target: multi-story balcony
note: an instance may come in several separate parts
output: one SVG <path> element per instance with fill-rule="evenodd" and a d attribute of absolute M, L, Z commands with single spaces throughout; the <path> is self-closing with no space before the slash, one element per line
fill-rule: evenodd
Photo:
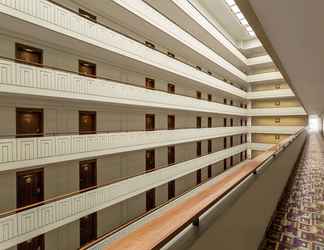
<path fill-rule="evenodd" d="M 0 248 L 5 249 L 31 238 L 49 231 L 76 220 L 99 210 L 113 205 L 142 193 L 163 184 L 186 175 L 207 166 L 247 150 L 249 144 L 242 144 L 230 148 L 167 167 L 162 167 L 150 172 L 145 173 L 113 182 L 109 184 L 84 190 L 83 191 L 56 198 L 3 214 L 0 220 Z"/>
<path fill-rule="evenodd" d="M 248 115 L 251 116 L 301 116 L 306 115 L 306 114 L 305 110 L 301 107 L 279 107 L 277 108 L 259 108 L 249 109 L 248 111 Z"/>
<path fill-rule="evenodd" d="M 250 150 L 261 151 L 265 151 L 269 149 L 275 145 L 276 144 L 264 143 L 251 143 L 250 145 L 249 143 L 249 148 Z"/>
<path fill-rule="evenodd" d="M 192 66 L 149 47 L 145 46 L 143 42 L 136 40 L 98 23 L 83 17 L 67 9 L 48 1 L 32 0 L 28 2 L 21 0 L 15 0 L 13 1 L 0 1 L 0 25 L 3 24 L 4 30 L 10 23 L 11 30 L 27 37 L 31 34 L 37 34 L 39 40 L 64 48 L 91 56 L 106 61 L 113 61 L 115 65 L 131 68 L 140 72 L 147 71 L 161 76 L 165 79 L 171 79 L 174 81 L 189 81 L 193 84 L 197 84 L 212 88 L 240 97 L 244 98 L 245 92 L 210 75 L 206 72 L 201 71 Z M 60 39 L 56 39 L 59 33 Z M 75 46 L 77 40 L 78 46 Z"/>
<path fill-rule="evenodd" d="M 247 99 L 253 100 L 262 99 L 274 99 L 283 98 L 296 97 L 291 89 L 275 89 L 273 90 L 255 91 L 247 93 Z"/>
<path fill-rule="evenodd" d="M 282 75 L 279 71 L 275 71 L 275 72 L 262 73 L 251 75 L 248 76 L 248 82 L 251 83 L 257 84 L 258 83 L 265 83 L 273 81 L 280 82 L 280 81 L 284 81 L 284 79 Z"/>
<path fill-rule="evenodd" d="M 303 129 L 304 129 L 304 126 L 252 126 L 249 130 L 250 133 L 259 133 L 266 134 L 264 133 L 275 134 L 294 134 Z"/>
<path fill-rule="evenodd" d="M 191 111 L 228 114 L 229 115 L 239 115 L 243 116 L 247 115 L 247 110 L 242 108 L 201 100 L 186 96 L 175 94 L 171 94 L 163 91 L 153 90 L 125 83 L 117 82 L 109 79 L 88 77 L 71 72 L 45 67 L 39 67 L 15 62 L 10 60 L 0 59 L 0 92 L 5 93 L 47 97 L 64 98 L 70 99 L 91 101 L 130 105 Z"/>
<path fill-rule="evenodd" d="M 228 127 L 226 128 L 220 127 L 218 128 L 186 129 L 129 132 L 111 133 L 101 133 L 85 135 L 63 135 L 38 137 L 7 139 L 0 139 L 0 171 L 10 170 L 32 166 L 47 164 L 55 162 L 65 161 L 90 157 L 95 157 L 110 154 L 164 146 L 188 142 L 247 133 L 248 127 Z"/>

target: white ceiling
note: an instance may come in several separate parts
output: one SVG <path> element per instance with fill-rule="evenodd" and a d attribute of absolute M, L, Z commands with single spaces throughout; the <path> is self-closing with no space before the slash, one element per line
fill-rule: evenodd
<path fill-rule="evenodd" d="M 237 18 L 232 12 L 229 7 L 226 3 L 225 0 L 193 0 L 193 2 L 195 1 L 199 3 L 225 30 L 237 41 L 241 41 L 254 39 L 254 37 L 252 37 L 248 34 L 246 30 L 241 24 Z"/>
<path fill-rule="evenodd" d="M 324 17 L 323 13 L 324 5 L 324 1 L 320 0 L 316 1 L 296 0 L 292 1 L 272 0 L 247 0 L 258 18 L 265 35 L 270 42 L 274 52 L 276 53 L 282 65 L 288 76 L 291 85 L 304 106 L 309 113 L 315 113 L 320 114 L 324 113 L 324 35 L 323 31 Z"/>

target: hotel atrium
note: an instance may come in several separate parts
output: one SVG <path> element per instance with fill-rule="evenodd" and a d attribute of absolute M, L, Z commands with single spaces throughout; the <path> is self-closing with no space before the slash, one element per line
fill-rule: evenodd
<path fill-rule="evenodd" d="M 323 35 L 319 31 L 322 27 L 324 2 L 246 0 L 0 0 L 0 249 L 17 250 L 186 250 L 275 250 L 279 249 L 324 250 L 324 140 L 322 135 L 324 107 Z"/>

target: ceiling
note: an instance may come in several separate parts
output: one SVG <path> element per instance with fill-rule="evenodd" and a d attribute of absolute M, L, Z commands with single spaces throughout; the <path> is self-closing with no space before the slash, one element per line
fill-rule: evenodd
<path fill-rule="evenodd" d="M 249 35 L 245 29 L 241 24 L 238 19 L 232 12 L 229 7 L 226 3 L 225 0 L 190 0 L 193 4 L 196 2 L 200 4 L 210 15 L 213 18 L 229 33 L 229 35 L 237 41 L 241 41 L 255 39 Z"/>
<path fill-rule="evenodd" d="M 238 4 L 267 50 L 269 54 L 273 57 L 276 63 L 285 76 L 295 93 L 299 98 L 308 113 L 313 114 L 324 114 L 324 109 L 324 36 L 323 29 L 324 17 L 323 13 L 324 5 L 324 1 L 313 1 L 297 0 L 292 1 L 272 0 L 236 0 Z"/>

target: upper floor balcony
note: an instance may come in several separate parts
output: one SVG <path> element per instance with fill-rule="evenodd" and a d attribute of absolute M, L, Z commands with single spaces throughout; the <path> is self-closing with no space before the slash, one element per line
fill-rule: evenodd
<path fill-rule="evenodd" d="M 242 144 L 230 148 L 219 151 L 190 160 L 172 165 L 159 168 L 133 176 L 117 180 L 100 186 L 96 186 L 41 202 L 1 214 L 0 223 L 0 248 L 4 250 L 36 236 L 52 230 L 100 210 L 109 207 L 154 188 L 191 173 L 232 156 L 239 154 L 247 150 L 247 144 Z"/>
<path fill-rule="evenodd" d="M 96 78 L 76 73 L 48 67 L 41 65 L 36 66 L 0 58 L 0 92 L 5 93 L 35 96 L 46 97 L 63 98 L 75 100 L 79 100 L 127 105 L 168 109 L 213 113 L 217 113 L 243 116 L 247 115 L 247 110 L 243 108 L 198 99 L 190 97 L 142 87 L 124 82 L 119 82 L 109 79 L 96 77 Z"/>
<path fill-rule="evenodd" d="M 30 39 L 38 39 L 49 44 L 70 50 L 76 53 L 83 54 L 125 68 L 130 68 L 135 71 L 142 72 L 149 72 L 158 76 L 162 79 L 169 80 L 172 82 L 187 82 L 191 84 L 204 86 L 208 88 L 218 89 L 221 92 L 244 98 L 247 93 L 240 89 L 225 82 L 191 65 L 185 63 L 176 58 L 171 57 L 155 49 L 144 45 L 144 41 L 140 41 L 125 35 L 106 26 L 82 16 L 77 13 L 46 0 L 31 0 L 27 2 L 23 0 L 6 1 L 2 0 L 0 3 L 0 26 L 6 30 L 10 27 L 10 31 Z M 37 33 L 37 37 L 32 36 Z"/>
<path fill-rule="evenodd" d="M 271 99 L 284 98 L 295 97 L 295 96 L 292 90 L 287 88 L 288 89 L 280 89 L 268 90 L 258 91 L 248 92 L 247 95 L 247 99 L 253 100 L 264 99 Z"/>
<path fill-rule="evenodd" d="M 220 127 L 216 128 L 185 129 L 127 132 L 118 132 L 110 133 L 97 131 L 96 134 L 75 135 L 71 134 L 59 135 L 46 135 L 43 137 L 33 137 L 0 139 L 0 172 L 4 171 L 48 164 L 57 162 L 101 156 L 105 155 L 132 151 L 151 148 L 209 139 L 240 134 L 248 133 L 248 127 Z"/>
<path fill-rule="evenodd" d="M 258 108 L 250 109 L 248 110 L 249 116 L 302 116 L 307 114 L 304 109 L 303 107 L 279 107 L 277 108 Z"/>
<path fill-rule="evenodd" d="M 283 82 L 284 80 L 283 76 L 282 75 L 279 71 L 275 71 L 275 72 L 262 73 L 251 75 L 248 76 L 248 82 L 251 83 L 256 84 L 261 83 L 274 82 Z"/>

